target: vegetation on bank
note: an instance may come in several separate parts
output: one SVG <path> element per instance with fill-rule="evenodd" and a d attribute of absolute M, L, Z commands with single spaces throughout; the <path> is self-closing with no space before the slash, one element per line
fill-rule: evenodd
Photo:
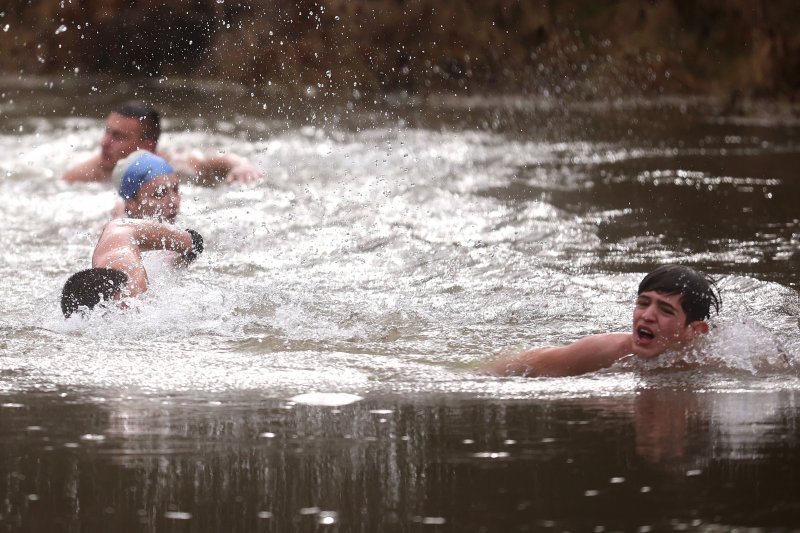
<path fill-rule="evenodd" d="M 425 0 L 87 0 L 15 0 L 0 12 L 0 71 L 23 75 L 101 73 L 144 76 L 179 76 L 228 80 L 255 86 L 296 86 L 330 94 L 408 91 L 412 93 L 448 91 L 466 93 L 513 92 L 580 98 L 614 97 L 625 95 L 692 94 L 795 97 L 800 89 L 800 8 L 795 0 L 559 0 L 539 1 L 507 0 L 455 1 Z"/>

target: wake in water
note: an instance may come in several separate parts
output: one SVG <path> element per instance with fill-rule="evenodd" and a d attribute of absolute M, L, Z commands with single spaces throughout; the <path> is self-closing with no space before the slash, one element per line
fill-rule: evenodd
<path fill-rule="evenodd" d="M 798 150 L 784 130 L 764 131 L 762 138 L 684 114 L 658 113 L 655 130 L 616 138 L 614 132 L 638 131 L 627 114 L 574 110 L 582 131 L 555 127 L 563 118 L 534 107 L 514 109 L 514 122 L 480 131 L 439 123 L 430 128 L 401 119 L 350 119 L 359 126 L 318 127 L 251 117 L 213 122 L 186 115 L 167 122 L 164 143 L 179 152 L 202 147 L 241 154 L 261 167 L 268 178 L 257 184 L 212 189 L 183 185 L 181 227 L 196 227 L 208 241 L 205 255 L 187 272 L 174 272 L 150 262 L 153 290 L 124 313 L 112 308 L 84 320 L 62 320 L 57 295 L 67 275 L 84 267 L 116 197 L 108 187 L 96 184 L 68 186 L 57 179 L 62 169 L 91 154 L 102 131 L 98 121 L 83 119 L 20 119 L 21 130 L 0 136 L 0 147 L 14 156 L 0 163 L 4 176 L 0 198 L 0 243 L 6 252 L 0 273 L 8 282 L 2 296 L 3 365 L 12 377 L 2 378 L 3 388 L 128 386 L 162 390 L 265 390 L 295 395 L 313 389 L 362 394 L 366 391 L 443 391 L 493 397 L 516 397 L 537 394 L 629 394 L 637 377 L 623 368 L 567 381 L 486 378 L 473 370 L 502 348 L 563 344 L 592 333 L 628 330 L 635 284 L 655 263 L 682 262 L 710 268 L 721 280 L 724 305 L 713 332 L 691 361 L 705 369 L 785 376 L 784 386 L 794 386 L 800 343 L 797 294 L 784 261 L 797 234 L 796 223 L 778 218 L 795 193 L 790 177 Z M 758 262 L 769 253 L 776 261 Z M 749 224 L 732 224 L 746 216 Z"/>

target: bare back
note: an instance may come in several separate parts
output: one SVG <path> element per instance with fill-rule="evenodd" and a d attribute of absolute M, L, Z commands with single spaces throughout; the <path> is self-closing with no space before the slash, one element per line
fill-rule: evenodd
<path fill-rule="evenodd" d="M 153 220 L 121 218 L 112 220 L 106 225 L 96 246 L 92 259 L 92 267 L 97 268 L 111 268 L 124 272 L 129 278 L 127 289 L 129 296 L 135 296 L 147 290 L 148 284 L 147 274 L 142 262 L 142 251 L 166 250 L 182 253 L 192 250 L 192 236 L 187 232 Z"/>

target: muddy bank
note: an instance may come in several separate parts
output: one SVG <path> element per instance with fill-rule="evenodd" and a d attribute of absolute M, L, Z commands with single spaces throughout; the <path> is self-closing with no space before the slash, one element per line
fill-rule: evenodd
<path fill-rule="evenodd" d="M 229 80 L 255 86 L 278 86 L 347 97 L 354 92 L 390 91 L 519 92 L 585 98 L 684 93 L 723 95 L 795 97 L 800 87 L 800 35 L 796 31 L 800 17 L 795 1 L 713 0 L 623 0 L 599 3 L 587 0 L 528 2 L 508 0 L 488 0 L 473 3 L 426 0 L 112 0 L 34 0 L 12 4 L 0 12 L 0 71 L 21 76 L 41 74 L 72 76 L 96 74 L 206 78 Z"/>

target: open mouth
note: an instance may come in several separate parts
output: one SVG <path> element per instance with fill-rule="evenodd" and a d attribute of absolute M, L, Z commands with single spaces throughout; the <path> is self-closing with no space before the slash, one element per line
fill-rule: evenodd
<path fill-rule="evenodd" d="M 648 342 L 652 340 L 655 336 L 653 332 L 648 328 L 642 326 L 636 329 L 636 336 L 639 341 Z"/>

